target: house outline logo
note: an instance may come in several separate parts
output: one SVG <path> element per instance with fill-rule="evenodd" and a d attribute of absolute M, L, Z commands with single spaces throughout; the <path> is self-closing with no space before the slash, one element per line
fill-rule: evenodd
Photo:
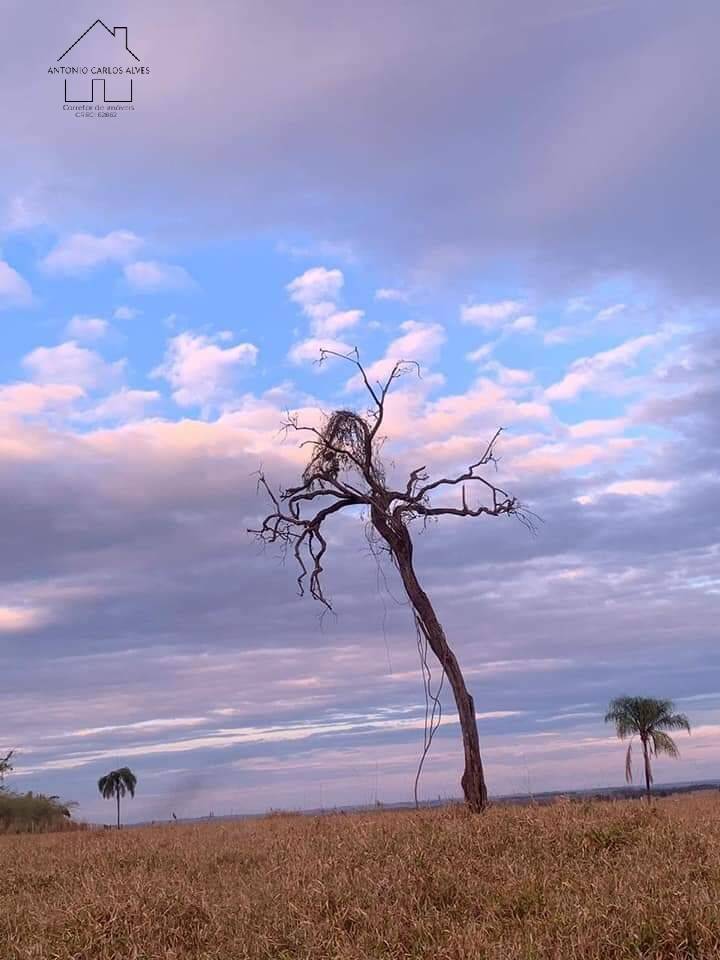
<path fill-rule="evenodd" d="M 117 26 L 111 29 L 99 18 L 79 36 L 65 51 L 57 60 L 58 63 L 98 25 L 102 26 L 114 39 L 118 39 L 118 31 L 121 31 L 121 36 L 125 41 L 124 46 L 126 51 L 140 63 L 140 58 L 128 47 L 128 29 L 126 26 L 122 27 Z"/>
<path fill-rule="evenodd" d="M 127 25 L 110 27 L 99 17 L 58 56 L 55 64 L 63 64 L 49 68 L 48 73 L 64 75 L 64 95 L 65 109 L 71 109 L 74 104 L 79 109 L 93 109 L 85 105 L 106 104 L 111 109 L 113 105 L 132 105 L 134 95 L 133 82 L 136 75 L 150 73 L 150 67 L 140 66 L 140 58 L 129 45 Z M 108 63 L 94 63 L 99 48 L 103 57 L 110 57 Z M 93 64 L 84 61 L 85 55 L 90 55 L 89 47 L 93 49 Z M 120 106 L 116 109 L 134 110 L 134 106 Z M 71 66 L 64 62 L 66 58 L 76 64 Z"/>

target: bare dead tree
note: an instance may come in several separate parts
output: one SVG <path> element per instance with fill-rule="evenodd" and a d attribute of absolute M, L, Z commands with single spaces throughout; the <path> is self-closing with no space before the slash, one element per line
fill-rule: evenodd
<path fill-rule="evenodd" d="M 266 544 L 278 544 L 292 551 L 300 571 L 297 579 L 300 596 L 306 592 L 330 610 L 330 604 L 323 591 L 322 576 L 327 544 L 323 524 L 345 508 L 364 508 L 369 516 L 368 528 L 376 543 L 388 553 L 399 573 L 425 646 L 433 651 L 452 687 L 462 732 L 465 765 L 461 783 L 466 803 L 475 812 L 487 806 L 487 790 L 483 773 L 474 701 L 431 601 L 418 580 L 413 559 L 413 544 L 409 527 L 412 521 L 448 516 L 471 517 L 515 515 L 531 526 L 532 518 L 513 497 L 478 473 L 482 467 L 496 463 L 495 446 L 501 432 L 499 428 L 476 460 L 461 475 L 431 480 L 424 465 L 412 470 L 403 490 L 389 488 L 380 455 L 387 394 L 395 380 L 412 368 L 420 370 L 415 361 L 396 362 L 385 383 L 371 384 L 356 350 L 347 355 L 323 349 L 320 362 L 332 356 L 349 361 L 356 367 L 373 404 L 365 415 L 349 410 L 335 410 L 320 429 L 299 424 L 296 416 L 289 416 L 285 428 L 308 435 L 301 445 L 309 447 L 309 457 L 299 485 L 275 493 L 261 471 L 258 475 L 258 486 L 269 496 L 273 508 L 257 530 L 248 530 Z M 434 499 L 451 488 L 460 488 L 460 505 L 439 505 Z M 467 490 L 474 486 L 485 495 L 485 501 L 471 506 Z"/>

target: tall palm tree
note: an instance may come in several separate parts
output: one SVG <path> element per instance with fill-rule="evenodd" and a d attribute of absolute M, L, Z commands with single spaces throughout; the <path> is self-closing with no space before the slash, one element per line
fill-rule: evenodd
<path fill-rule="evenodd" d="M 120 816 L 120 799 L 128 793 L 134 798 L 137 778 L 128 767 L 122 767 L 107 774 L 99 779 L 98 788 L 103 798 L 109 799 L 115 796 L 117 803 L 117 829 L 119 830 L 121 825 Z"/>
<path fill-rule="evenodd" d="M 650 758 L 661 753 L 677 759 L 679 755 L 678 747 L 666 731 L 685 730 L 690 734 L 690 724 L 686 715 L 674 712 L 675 706 L 671 700 L 640 697 L 622 696 L 611 701 L 604 722 L 614 722 L 617 734 L 621 740 L 630 739 L 626 756 L 626 781 L 632 784 L 632 743 L 635 736 L 639 736 L 643 749 L 644 766 L 647 800 L 651 800 L 651 785 L 653 781 Z"/>

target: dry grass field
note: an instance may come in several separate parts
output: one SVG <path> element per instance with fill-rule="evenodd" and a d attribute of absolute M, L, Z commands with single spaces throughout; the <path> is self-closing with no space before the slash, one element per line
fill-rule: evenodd
<path fill-rule="evenodd" d="M 492 960 L 613 960 L 617 958 L 720 958 L 720 795 L 708 794 L 659 800 L 649 810 L 642 801 L 570 803 L 531 808 L 492 808 L 486 815 L 473 817 L 458 809 L 318 817 L 272 816 L 261 820 L 201 825 L 0 837 L 0 957 L 4 960 L 307 960 Z"/>

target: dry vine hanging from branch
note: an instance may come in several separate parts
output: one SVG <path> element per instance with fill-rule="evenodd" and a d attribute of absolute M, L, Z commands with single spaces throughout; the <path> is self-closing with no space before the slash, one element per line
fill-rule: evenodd
<path fill-rule="evenodd" d="M 396 363 L 384 384 L 372 385 L 356 351 L 347 355 L 323 349 L 320 361 L 336 356 L 355 365 L 372 402 L 370 410 L 364 414 L 348 410 L 337 410 L 328 416 L 322 429 L 301 425 L 293 415 L 284 426 L 307 436 L 302 445 L 309 448 L 308 462 L 298 485 L 275 493 L 261 471 L 258 482 L 273 504 L 259 529 L 249 531 L 266 544 L 280 544 L 292 550 L 299 567 L 298 583 L 301 596 L 307 589 L 313 598 L 331 608 L 323 590 L 322 575 L 327 546 L 323 524 L 348 506 L 366 509 L 371 529 L 387 550 L 400 576 L 422 637 L 437 659 L 452 688 L 462 732 L 465 765 L 461 783 L 466 802 L 472 810 L 482 810 L 488 802 L 482 765 L 474 702 L 431 601 L 418 580 L 414 564 L 410 525 L 413 520 L 447 516 L 470 517 L 515 515 L 530 526 L 532 515 L 522 509 L 516 499 L 481 475 L 480 468 L 496 462 L 494 449 L 501 430 L 497 431 L 474 462 L 459 475 L 431 480 L 423 465 L 412 470 L 403 489 L 389 487 L 380 457 L 381 434 L 388 392 L 396 379 L 418 364 L 408 360 Z M 437 503 L 435 499 L 452 488 L 460 488 L 460 505 Z M 484 493 L 484 499 L 472 506 L 468 495 L 473 487 Z"/>

